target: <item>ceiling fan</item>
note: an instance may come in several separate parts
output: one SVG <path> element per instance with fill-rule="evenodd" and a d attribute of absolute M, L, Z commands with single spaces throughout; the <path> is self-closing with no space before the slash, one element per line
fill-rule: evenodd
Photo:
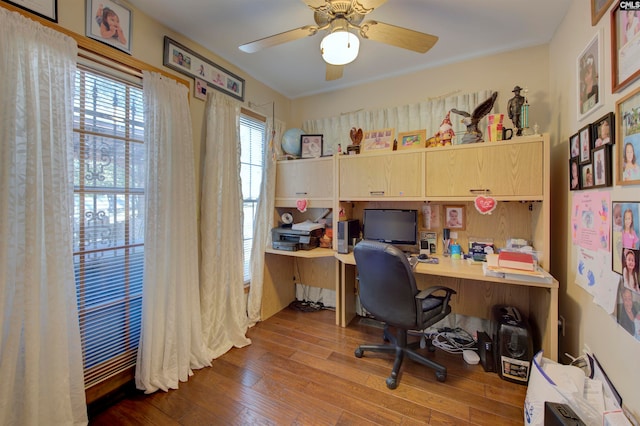
<path fill-rule="evenodd" d="M 342 78 L 344 66 L 354 60 L 357 56 L 360 42 L 358 35 L 362 38 L 380 42 L 421 53 L 425 53 L 434 46 L 438 39 L 436 36 L 372 20 L 363 21 L 366 15 L 385 3 L 388 0 L 301 0 L 314 11 L 314 18 L 316 25 L 306 25 L 301 27 L 241 45 L 239 49 L 248 53 L 253 53 L 263 49 L 317 34 L 320 31 L 328 31 L 321 44 L 321 51 L 323 58 L 327 64 L 326 73 L 326 81 Z"/>

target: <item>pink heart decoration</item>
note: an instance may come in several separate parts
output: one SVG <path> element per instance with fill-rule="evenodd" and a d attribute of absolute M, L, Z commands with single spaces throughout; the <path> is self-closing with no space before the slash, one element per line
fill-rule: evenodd
<path fill-rule="evenodd" d="M 479 213 L 484 214 L 491 214 L 497 205 L 497 201 L 491 197 L 477 196 L 474 202 L 476 208 Z"/>
<path fill-rule="evenodd" d="M 307 210 L 308 202 L 306 199 L 300 199 L 296 201 L 296 205 L 297 209 L 301 212 L 305 212 Z"/>

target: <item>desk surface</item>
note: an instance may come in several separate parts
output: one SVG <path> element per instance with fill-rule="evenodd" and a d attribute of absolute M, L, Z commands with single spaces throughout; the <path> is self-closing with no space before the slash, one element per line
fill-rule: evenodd
<path fill-rule="evenodd" d="M 463 279 L 485 281 L 532 287 L 539 287 L 553 289 L 558 289 L 558 282 L 555 278 L 549 283 L 535 281 L 515 280 L 497 277 L 493 277 L 484 275 L 482 265 L 472 265 L 464 260 L 455 260 L 448 257 L 438 256 L 439 260 L 439 264 L 422 263 L 418 263 L 414 269 L 415 273 L 450 277 Z M 339 261 L 346 264 L 355 265 L 355 260 L 353 253 L 343 254 L 336 253 L 335 256 Z"/>

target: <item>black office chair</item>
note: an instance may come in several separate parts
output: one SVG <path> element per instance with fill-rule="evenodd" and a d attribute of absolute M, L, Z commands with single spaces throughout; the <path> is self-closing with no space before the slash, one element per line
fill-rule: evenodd
<path fill-rule="evenodd" d="M 415 361 L 434 369 L 438 381 L 445 382 L 447 372 L 445 367 L 416 352 L 421 342 L 408 343 L 407 339 L 409 330 L 424 330 L 447 316 L 451 310 L 449 303 L 451 296 L 455 291 L 447 287 L 435 286 L 419 292 L 416 285 L 413 269 L 404 253 L 393 245 L 371 241 L 362 241 L 353 248 L 359 277 L 359 293 L 362 306 L 378 320 L 384 323 L 384 340 L 392 344 L 360 345 L 355 351 L 355 357 L 362 358 L 364 351 L 395 353 L 395 360 L 391 374 L 386 380 L 387 387 L 394 390 L 398 384 L 398 374 L 405 355 Z M 389 327 L 397 328 L 397 333 L 394 337 L 389 331 Z M 427 345 L 430 351 L 436 351 L 429 339 Z"/>

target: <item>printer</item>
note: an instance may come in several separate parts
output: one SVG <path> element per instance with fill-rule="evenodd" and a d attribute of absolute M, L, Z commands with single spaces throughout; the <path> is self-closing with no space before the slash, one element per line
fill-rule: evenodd
<path fill-rule="evenodd" d="M 308 221 L 297 224 L 279 226 L 272 229 L 272 249 L 289 251 L 306 250 L 310 250 L 319 246 L 319 241 L 323 234 L 324 224 L 320 224 Z"/>

